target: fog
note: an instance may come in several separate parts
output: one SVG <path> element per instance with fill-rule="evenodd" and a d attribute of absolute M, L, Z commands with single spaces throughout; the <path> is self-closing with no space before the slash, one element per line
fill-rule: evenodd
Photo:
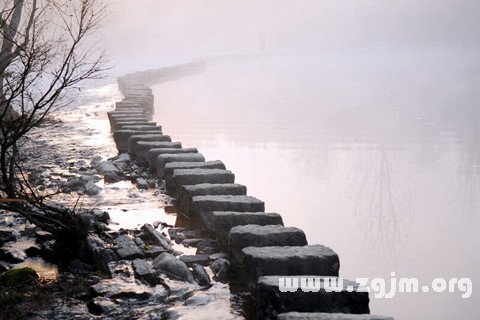
<path fill-rule="evenodd" d="M 404 1 L 338 0 L 333 1 L 319 0 L 315 1 L 253 0 L 232 1 L 226 0 L 179 1 L 149 0 L 111 0 L 109 14 L 104 24 L 104 42 L 115 65 L 115 73 L 120 74 L 128 71 L 185 62 L 197 57 L 230 54 L 296 52 L 312 52 L 319 53 L 330 48 L 342 49 L 352 47 L 385 47 L 395 50 L 404 50 L 408 48 L 451 47 L 476 47 L 480 40 L 480 2 L 475 0 L 408 0 Z"/>
<path fill-rule="evenodd" d="M 480 116 L 480 1 L 435 0 L 379 1 L 361 0 L 275 1 L 203 1 L 113 0 L 101 33 L 114 67 L 111 75 L 184 63 L 199 58 L 207 58 L 204 73 L 155 85 L 155 119 L 167 133 L 186 147 L 197 147 L 209 160 L 220 159 L 235 173 L 237 182 L 247 185 L 249 193 L 265 201 L 267 210 L 281 213 L 286 224 L 304 229 L 310 242 L 329 245 L 340 254 L 342 277 L 389 277 L 392 270 L 397 276 L 416 277 L 424 284 L 436 277 L 469 277 L 479 281 L 480 245 L 478 238 L 480 206 L 480 148 L 478 143 Z M 478 319 L 479 295 L 474 291 L 471 299 L 463 300 L 456 294 L 404 294 L 390 300 L 371 299 L 371 312 L 395 316 L 396 320 L 417 319 Z"/>

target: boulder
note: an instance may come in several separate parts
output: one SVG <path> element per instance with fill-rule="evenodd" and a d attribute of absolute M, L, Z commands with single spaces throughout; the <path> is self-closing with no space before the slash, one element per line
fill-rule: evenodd
<path fill-rule="evenodd" d="M 292 227 L 285 227 L 282 225 L 267 225 L 263 226 L 252 224 L 247 225 L 235 226 L 230 230 L 229 241 L 229 248 L 230 260 L 232 264 L 232 270 L 235 266 L 239 268 L 243 258 L 242 249 L 248 247 L 259 247 L 282 246 L 303 246 L 308 245 L 304 231 L 300 229 Z"/>
<path fill-rule="evenodd" d="M 98 270 L 109 273 L 110 271 L 108 264 L 112 261 L 117 259 L 116 255 L 113 250 L 109 249 L 106 243 L 100 238 L 97 235 L 91 234 L 86 237 L 85 243 L 85 253 L 88 259 L 94 262 L 94 267 Z"/>
<path fill-rule="evenodd" d="M 194 283 L 194 279 L 191 272 L 185 263 L 177 259 L 176 257 L 169 253 L 163 253 L 153 260 L 153 265 L 156 270 L 165 274 L 169 277 L 173 279 L 191 282 L 189 283 Z"/>
<path fill-rule="evenodd" d="M 152 243 L 154 244 L 162 247 L 169 252 L 173 252 L 174 250 L 170 241 L 152 226 L 153 225 L 148 224 L 144 224 L 141 228 L 141 230 L 144 234 L 146 239 L 147 239 Z"/>
<path fill-rule="evenodd" d="M 194 264 L 192 267 L 193 272 L 192 273 L 194 278 L 199 285 L 203 287 L 210 287 L 211 285 L 211 281 L 210 277 L 207 272 L 203 266 L 198 264 Z"/>
<path fill-rule="evenodd" d="M 144 255 L 143 251 L 142 251 L 128 235 L 121 235 L 115 239 L 114 242 L 116 246 L 116 252 L 120 259 L 129 260 L 135 259 L 138 258 L 142 258 Z"/>
<path fill-rule="evenodd" d="M 228 260 L 221 258 L 220 258 L 210 263 L 210 268 L 215 275 L 216 279 L 221 282 L 225 283 L 228 282 L 229 276 L 229 272 L 230 264 Z"/>
<path fill-rule="evenodd" d="M 202 238 L 194 238 L 192 239 L 185 239 L 181 241 L 181 244 L 185 246 L 186 247 L 195 247 L 197 246 L 199 242 L 203 240 Z"/>
<path fill-rule="evenodd" d="M 98 195 L 102 190 L 102 188 L 98 186 L 92 181 L 88 181 L 85 185 L 85 193 L 92 196 L 94 195 Z"/>
<path fill-rule="evenodd" d="M 145 252 L 146 257 L 149 258 L 153 259 L 157 257 L 159 255 L 164 252 L 169 252 L 164 247 L 160 246 L 151 246 L 147 248 Z"/>
<path fill-rule="evenodd" d="M 188 213 L 193 219 L 199 219 L 208 229 L 212 229 L 213 225 L 213 211 L 228 211 L 251 212 L 263 212 L 265 208 L 264 202 L 254 197 L 249 196 L 225 195 L 215 195 L 213 196 L 199 196 L 193 197 L 191 207 Z"/>
<path fill-rule="evenodd" d="M 220 169 L 225 170 L 226 168 L 223 162 L 219 160 L 214 161 L 200 162 L 171 162 L 166 164 L 164 170 L 165 179 L 167 188 L 175 188 L 175 183 L 173 179 L 173 174 L 174 170 L 181 169 Z"/>
<path fill-rule="evenodd" d="M 149 189 L 149 185 L 147 181 L 146 180 L 142 178 L 138 178 L 136 181 L 136 183 L 138 188 L 143 190 L 147 190 Z"/>
<path fill-rule="evenodd" d="M 198 153 L 198 152 L 197 148 L 156 148 L 148 150 L 148 153 L 147 158 L 148 156 L 149 167 L 152 172 L 152 173 L 156 174 L 156 160 L 159 155 L 164 154 L 168 154 L 189 153 Z"/>
<path fill-rule="evenodd" d="M 181 255 L 179 259 L 185 263 L 188 267 L 192 267 L 193 265 L 197 264 L 205 266 L 208 266 L 210 262 L 209 255 Z"/>
<path fill-rule="evenodd" d="M 278 246 L 264 247 L 247 247 L 242 250 L 243 254 L 242 271 L 244 280 L 250 288 L 254 287 L 257 279 L 263 276 L 274 275 L 307 275 L 330 276 L 338 276 L 340 264 L 338 255 L 331 249 L 322 245 L 310 245 L 306 246 L 294 246 L 282 247 Z"/>
<path fill-rule="evenodd" d="M 163 180 L 165 172 L 165 164 L 172 162 L 205 162 L 205 159 L 203 155 L 199 153 L 180 153 L 178 154 L 162 154 L 158 155 L 156 161 L 157 177 Z"/>
<path fill-rule="evenodd" d="M 108 263 L 108 273 L 107 273 L 111 278 L 131 280 L 133 276 L 133 271 L 132 266 L 130 261 L 126 260 L 116 260 Z"/>
<path fill-rule="evenodd" d="M 114 183 L 123 180 L 123 172 L 110 162 L 107 161 L 103 161 L 97 165 L 96 169 L 99 174 L 103 175 L 105 182 L 110 183 Z"/>
<path fill-rule="evenodd" d="M 227 212 L 217 211 L 212 213 L 212 219 L 213 221 L 211 230 L 216 236 L 221 249 L 226 250 L 228 249 L 228 238 L 231 227 L 253 224 L 262 226 L 265 225 L 283 225 L 282 217 L 277 213 L 251 212 Z"/>
<path fill-rule="evenodd" d="M 116 167 L 121 168 L 127 168 L 129 167 L 131 163 L 131 159 L 129 154 L 125 153 L 122 153 L 118 155 L 112 162 Z"/>
<path fill-rule="evenodd" d="M 278 315 L 276 319 L 281 320 L 393 320 L 395 318 L 376 315 L 366 314 L 357 314 L 335 313 L 317 313 L 295 312 L 289 312 L 287 313 L 283 313 Z"/>
<path fill-rule="evenodd" d="M 157 284 L 157 278 L 155 270 L 154 270 L 150 264 L 150 263 L 145 260 L 139 259 L 135 259 L 132 263 L 132 268 L 134 272 L 135 277 L 137 280 L 145 282 L 153 286 Z"/>
<path fill-rule="evenodd" d="M 257 319 L 277 319 L 278 314 L 294 311 L 301 312 L 347 313 L 358 314 L 369 314 L 369 301 L 368 292 L 355 292 L 358 287 L 357 283 L 344 279 L 342 284 L 337 278 L 328 277 L 328 278 L 312 275 L 294 275 L 288 278 L 276 275 L 274 276 L 267 276 L 259 278 L 253 294 L 255 301 L 256 313 Z M 333 285 L 339 289 L 325 291 L 325 286 L 330 286 L 331 279 Z M 308 289 L 295 289 L 298 287 L 305 287 L 309 285 Z M 347 291 L 351 286 L 352 292 Z M 293 288 L 283 289 L 291 286 Z"/>

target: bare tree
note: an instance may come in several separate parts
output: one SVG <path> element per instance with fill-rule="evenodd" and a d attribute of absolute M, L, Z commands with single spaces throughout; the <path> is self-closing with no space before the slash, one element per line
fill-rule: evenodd
<path fill-rule="evenodd" d="M 53 205 L 48 205 L 34 187 L 30 186 L 19 162 L 19 155 L 22 139 L 34 128 L 39 126 L 53 112 L 69 104 L 67 96 L 70 91 L 79 89 L 80 83 L 85 80 L 98 78 L 106 68 L 104 54 L 91 39 L 91 34 L 95 31 L 105 14 L 105 4 L 97 0 L 0 0 L 0 181 L 0 198 L 8 198 L 16 201 L 0 201 L 0 208 L 17 212 L 39 227 L 59 237 L 83 238 L 86 233 L 77 215 L 72 211 Z"/>

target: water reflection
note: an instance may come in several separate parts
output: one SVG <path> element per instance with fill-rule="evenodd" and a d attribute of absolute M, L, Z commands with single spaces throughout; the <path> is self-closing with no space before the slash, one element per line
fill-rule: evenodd
<path fill-rule="evenodd" d="M 265 200 L 267 210 L 282 213 L 286 224 L 304 228 L 310 243 L 320 243 L 331 246 L 339 253 L 342 261 L 341 274 L 347 278 L 388 276 L 395 270 L 397 275 L 416 276 L 422 281 L 430 281 L 434 276 L 450 277 L 467 276 L 479 280 L 475 267 L 480 260 L 478 253 L 479 243 L 477 236 L 480 192 L 480 151 L 478 145 L 480 113 L 475 106 L 480 99 L 477 76 L 464 72 L 479 65 L 479 56 L 449 51 L 387 53 L 376 50 L 347 52 L 327 53 L 321 56 L 283 56 L 228 60 L 210 62 L 204 74 L 158 85 L 155 89 L 157 121 L 162 124 L 165 132 L 188 147 L 197 147 L 209 159 L 222 159 L 235 174 L 237 182 L 248 185 L 248 193 Z M 471 302 L 460 301 L 451 296 L 411 295 L 388 300 L 372 300 L 372 310 L 376 313 L 392 314 L 398 319 L 433 319 L 455 314 L 466 314 L 462 319 L 476 319 Z M 402 305 L 412 305 L 415 299 L 422 302 L 422 309 L 412 308 L 405 310 Z M 452 266 L 446 261 L 464 261 Z"/>

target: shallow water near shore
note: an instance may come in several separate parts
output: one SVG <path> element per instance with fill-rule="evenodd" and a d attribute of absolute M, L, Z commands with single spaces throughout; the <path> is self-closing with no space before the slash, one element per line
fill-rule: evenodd
<path fill-rule="evenodd" d="M 378 299 L 371 293 L 371 313 L 393 315 L 397 320 L 416 319 L 478 319 L 480 313 L 475 307 L 480 301 L 475 286 L 480 279 L 477 267 L 480 262 L 478 237 L 480 206 L 480 146 L 479 77 L 472 72 L 480 67 L 478 52 L 432 49 L 415 52 L 363 49 L 312 56 L 280 56 L 210 60 L 204 73 L 155 86 L 156 109 L 154 118 L 175 141 L 181 141 L 184 147 L 196 147 L 210 160 L 221 159 L 236 175 L 236 182 L 247 185 L 249 194 L 266 201 L 266 210 L 281 213 L 286 225 L 302 228 L 311 244 L 318 243 L 330 246 L 339 254 L 341 263 L 340 275 L 353 280 L 357 277 L 383 277 L 388 293 L 393 272 L 395 277 L 416 277 L 421 285 L 429 285 L 434 278 L 469 277 L 473 282 L 473 295 L 468 299 L 461 299 L 462 291 L 438 293 L 397 293 L 393 299 Z"/>

